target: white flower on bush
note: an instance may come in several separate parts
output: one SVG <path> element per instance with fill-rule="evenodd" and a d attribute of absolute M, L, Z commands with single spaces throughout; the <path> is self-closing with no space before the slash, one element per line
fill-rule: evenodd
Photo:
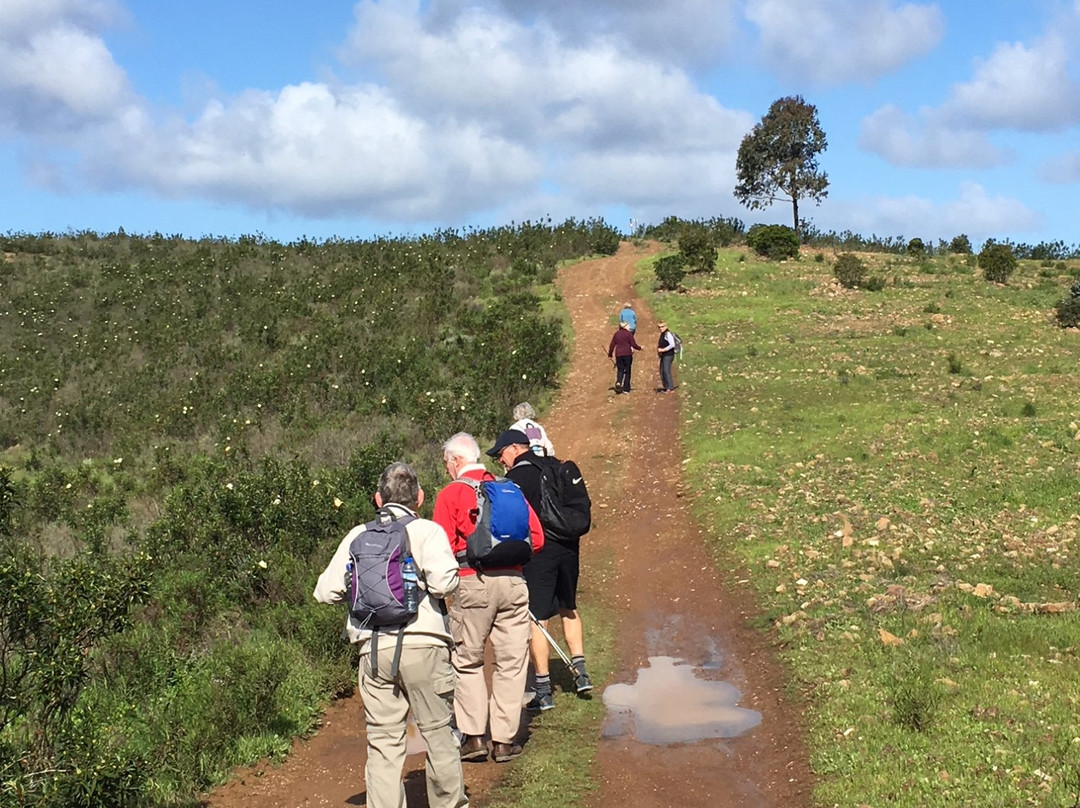
<path fill-rule="evenodd" d="M 275 497 L 271 504 L 276 506 L 277 505 L 281 504 L 281 500 L 280 496 L 276 497 Z"/>
<path fill-rule="evenodd" d="M 335 508 L 339 508 L 344 504 L 342 500 L 337 497 L 335 497 L 333 501 L 334 506 Z"/>
<path fill-rule="evenodd" d="M 266 561 L 264 560 L 259 560 L 256 565 L 262 569 L 267 569 L 268 566 Z"/>
<path fill-rule="evenodd" d="M 230 482 L 225 485 L 226 490 L 232 491 L 234 488 L 234 484 Z"/>

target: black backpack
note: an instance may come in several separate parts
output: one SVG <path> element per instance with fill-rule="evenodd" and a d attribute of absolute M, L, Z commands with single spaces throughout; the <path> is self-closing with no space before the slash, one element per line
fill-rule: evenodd
<path fill-rule="evenodd" d="M 591 503 L 581 471 L 575 462 L 570 460 L 560 460 L 554 457 L 535 457 L 519 461 L 518 465 L 532 465 L 540 469 L 540 506 L 538 516 L 547 538 L 566 543 L 576 542 L 591 529 Z"/>

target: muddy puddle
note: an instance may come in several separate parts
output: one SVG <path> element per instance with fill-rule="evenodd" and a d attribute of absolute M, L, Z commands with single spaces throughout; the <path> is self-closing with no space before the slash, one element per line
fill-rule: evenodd
<path fill-rule="evenodd" d="M 608 712 L 603 733 L 604 738 L 620 737 L 630 733 L 640 742 L 653 745 L 695 742 L 704 740 L 733 738 L 758 725 L 761 720 L 760 712 L 737 707 L 742 692 L 728 682 L 701 678 L 699 674 L 716 669 L 717 665 L 708 662 L 698 667 L 671 656 L 651 656 L 647 667 L 638 669 L 636 681 L 632 684 L 611 684 L 604 690 L 603 700 Z"/>

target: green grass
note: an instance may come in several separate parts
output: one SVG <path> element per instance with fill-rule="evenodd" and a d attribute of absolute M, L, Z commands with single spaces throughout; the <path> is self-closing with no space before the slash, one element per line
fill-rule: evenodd
<path fill-rule="evenodd" d="M 1080 461 L 1075 397 L 1080 385 L 1080 343 L 1048 316 L 1062 289 L 1023 265 L 1003 288 L 941 258 L 914 263 L 868 255 L 869 271 L 890 279 L 881 293 L 841 290 L 832 283 L 831 264 L 807 258 L 776 264 L 724 250 L 712 276 L 687 276 L 687 294 L 653 294 L 652 305 L 683 337 L 686 347 L 680 368 L 684 443 L 697 515 L 717 538 L 709 549 L 719 559 L 747 567 L 766 621 L 806 705 L 816 804 L 823 806 L 1074 806 L 1080 789 L 1080 665 L 1080 613 L 1070 611 L 1080 588 L 1080 567 L 1074 555 L 1080 524 L 1077 478 Z"/>

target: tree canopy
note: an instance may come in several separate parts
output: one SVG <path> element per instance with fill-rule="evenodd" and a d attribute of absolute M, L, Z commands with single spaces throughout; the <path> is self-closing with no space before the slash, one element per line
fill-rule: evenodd
<path fill-rule="evenodd" d="M 816 106 L 806 103 L 800 95 L 777 99 L 771 106 L 768 112 L 742 140 L 737 154 L 736 169 L 738 183 L 734 191 L 735 197 L 750 209 L 764 209 L 779 199 L 786 199 L 792 203 L 794 230 L 800 233 L 799 200 L 806 198 L 819 202 L 827 196 L 828 175 L 818 167 L 818 155 L 827 148 L 826 136 L 818 121 Z"/>

